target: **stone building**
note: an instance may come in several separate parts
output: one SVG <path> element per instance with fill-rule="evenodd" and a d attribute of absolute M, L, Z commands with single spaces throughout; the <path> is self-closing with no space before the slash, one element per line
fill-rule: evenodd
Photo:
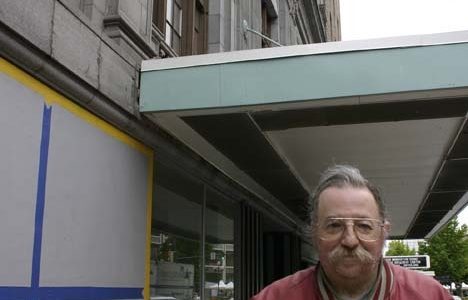
<path fill-rule="evenodd" d="M 301 231 L 306 223 L 274 199 L 265 199 L 241 185 L 140 112 L 140 70 L 142 60 L 272 47 L 277 43 L 284 45 L 319 43 L 340 40 L 339 0 L 4 0 L 0 5 L 1 104 L 1 135 L 6 145 L 2 150 L 0 184 L 2 208 L 0 212 L 0 266 L 0 299 L 148 299 L 155 296 L 170 296 L 176 299 L 247 299 L 266 284 L 313 262 L 311 246 Z"/>

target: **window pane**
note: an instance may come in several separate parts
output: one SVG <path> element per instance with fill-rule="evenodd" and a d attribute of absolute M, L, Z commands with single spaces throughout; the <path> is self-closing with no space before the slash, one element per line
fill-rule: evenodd
<path fill-rule="evenodd" d="M 205 271 L 205 299 L 230 299 L 234 297 L 234 228 L 235 204 L 214 190 L 207 189 L 206 213 L 205 214 L 206 218 Z"/>
<path fill-rule="evenodd" d="M 183 300 L 193 300 L 200 295 L 202 262 L 201 255 L 201 241 L 203 190 L 203 184 L 178 170 L 162 165 L 158 163 L 155 167 L 156 171 L 153 206 L 151 257 L 151 276 L 150 280 L 151 296 L 168 296 Z"/>
<path fill-rule="evenodd" d="M 195 9 L 195 14 L 194 27 L 197 32 L 200 29 L 201 15 L 203 12 L 197 7 L 196 11 Z"/>
<path fill-rule="evenodd" d="M 164 6 L 164 0 L 154 0 L 153 5 L 153 10 L 152 21 L 154 25 L 162 31 L 163 31 L 165 22 L 165 14 L 163 14 L 161 10 L 163 10 Z"/>
<path fill-rule="evenodd" d="M 195 30 L 194 29 L 193 36 L 193 45 L 195 45 L 195 46 L 192 52 L 194 54 L 201 54 L 201 53 L 198 48 L 197 46 L 200 42 L 199 39 L 199 35 L 197 31 Z"/>
<path fill-rule="evenodd" d="M 194 48 L 192 52 L 195 54 L 200 54 L 204 53 L 205 49 L 204 48 L 204 23 L 203 25 L 204 18 L 203 7 L 199 3 L 197 0 L 197 3 L 195 13 L 194 27 L 193 38 L 193 42 Z"/>
<path fill-rule="evenodd" d="M 171 45 L 173 49 L 176 53 L 181 54 L 180 52 L 181 48 L 181 39 L 179 35 L 174 31 L 173 30 L 172 44 L 173 45 Z"/>
<path fill-rule="evenodd" d="M 173 21 L 173 26 L 175 31 L 180 34 L 181 33 L 182 25 L 182 8 L 176 3 L 174 6 L 173 17 L 174 23 Z"/>
<path fill-rule="evenodd" d="M 172 46 L 172 29 L 170 25 L 171 24 L 166 23 L 165 40 L 166 44 L 169 44 L 167 45 Z"/>
<path fill-rule="evenodd" d="M 171 24 L 172 24 L 173 16 L 173 12 L 174 0 L 167 0 L 166 15 L 166 20 Z"/>

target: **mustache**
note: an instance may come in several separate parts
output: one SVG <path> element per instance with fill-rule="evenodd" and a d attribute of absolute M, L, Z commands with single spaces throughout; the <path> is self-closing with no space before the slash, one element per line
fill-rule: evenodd
<path fill-rule="evenodd" d="M 367 251 L 361 246 L 359 246 L 353 249 L 347 249 L 343 247 L 339 246 L 341 247 L 337 247 L 330 252 L 329 257 L 330 262 L 334 264 L 340 263 L 343 259 L 347 258 L 351 258 L 356 259 L 362 263 L 363 264 L 371 264 L 375 262 L 375 258 L 372 255 L 372 254 Z"/>

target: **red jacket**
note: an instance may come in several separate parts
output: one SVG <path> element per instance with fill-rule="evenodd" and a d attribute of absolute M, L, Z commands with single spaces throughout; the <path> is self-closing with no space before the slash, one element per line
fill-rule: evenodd
<path fill-rule="evenodd" d="M 386 262 L 383 262 L 393 275 L 393 283 L 385 295 L 385 300 L 397 300 L 401 299 L 408 300 L 452 300 L 451 296 L 437 281 L 430 277 Z M 258 294 L 250 300 L 320 300 L 324 299 L 320 293 L 317 280 L 317 273 L 315 267 L 311 267 L 279 280 L 266 287 Z"/>

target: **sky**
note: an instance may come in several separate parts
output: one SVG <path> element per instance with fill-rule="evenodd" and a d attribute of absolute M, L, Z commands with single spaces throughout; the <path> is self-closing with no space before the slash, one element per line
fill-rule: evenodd
<path fill-rule="evenodd" d="M 468 0 L 351 0 L 340 0 L 340 7 L 342 31 L 342 40 L 351 40 L 395 36 L 422 34 L 452 31 L 468 30 Z"/>
<path fill-rule="evenodd" d="M 341 27 L 342 33 L 342 40 L 354 40 L 396 36 L 425 34 L 454 31 L 468 30 L 468 0 L 352 0 L 340 0 Z M 458 216 L 459 223 L 468 224 L 468 205 Z"/>

